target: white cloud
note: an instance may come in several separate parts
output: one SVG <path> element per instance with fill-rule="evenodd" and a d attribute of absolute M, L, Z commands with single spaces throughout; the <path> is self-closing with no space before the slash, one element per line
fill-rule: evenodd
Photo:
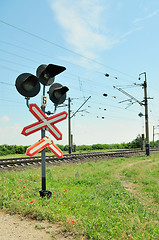
<path fill-rule="evenodd" d="M 62 32 L 65 39 L 69 46 L 68 48 L 71 49 L 80 55 L 86 57 L 78 59 L 70 56 L 70 61 L 75 63 L 80 65 L 86 67 L 87 65 L 88 59 L 98 60 L 102 52 L 112 49 L 113 47 L 129 37 L 142 30 L 144 28 L 140 23 L 147 19 L 149 19 L 153 17 L 159 13 L 159 9 L 156 10 L 148 14 L 142 18 L 137 18 L 132 22 L 131 18 L 127 18 L 127 24 L 120 26 L 120 20 L 118 24 L 118 19 L 125 9 L 124 10 L 124 5 L 119 5 L 118 9 L 114 9 L 114 4 L 107 0 L 54 0 L 49 0 L 54 16 L 59 24 L 62 28 Z M 116 24 L 110 25 L 112 19 L 115 15 Z M 113 30 L 117 27 L 115 26 L 119 26 L 117 30 Z"/>
<path fill-rule="evenodd" d="M 134 27 L 128 31 L 123 34 L 119 39 L 119 41 L 126 38 L 127 36 L 131 35 L 135 32 L 139 31 L 143 29 L 143 26 L 140 26 L 140 23 L 145 21 L 145 20 L 149 19 L 153 17 L 159 13 L 159 9 L 156 10 L 145 16 L 141 18 L 136 18 L 133 22 Z"/>
<path fill-rule="evenodd" d="M 110 38 L 106 36 L 102 17 L 107 15 L 103 12 L 106 10 L 106 6 L 104 6 L 97 0 L 91 1 L 93 0 L 83 0 L 79 1 L 75 0 L 71 1 L 65 0 L 51 0 L 51 6 L 57 19 L 59 23 L 63 28 L 67 42 L 73 46 L 75 50 L 79 52 L 82 55 L 89 57 L 95 57 L 96 53 L 101 50 L 110 49 L 114 43 Z"/>
<path fill-rule="evenodd" d="M 21 132 L 23 128 L 20 124 L 17 123 L 11 126 L 0 127 L 0 136 L 1 136 L 0 140 L 0 144 L 17 145 L 29 145 L 33 144 L 39 140 L 40 138 L 40 133 L 32 135 L 27 137 L 22 135 Z"/>
<path fill-rule="evenodd" d="M 159 13 L 159 9 L 156 10 L 142 18 L 137 18 L 134 20 L 134 24 L 137 24 L 144 21 L 153 17 Z"/>
<path fill-rule="evenodd" d="M 10 118 L 9 117 L 5 115 L 6 116 L 4 116 L 0 119 L 2 123 L 3 122 L 9 122 L 10 120 Z"/>
<path fill-rule="evenodd" d="M 0 140 L 0 144 L 6 144 L 4 143 L 8 142 L 10 143 L 15 137 L 15 140 L 17 136 L 21 129 L 20 125 L 16 124 L 15 125 L 3 127 L 3 129 L 1 126 L 0 131 L 1 138 Z M 16 143 L 16 140 L 15 141 Z"/>
<path fill-rule="evenodd" d="M 106 120 L 101 121 L 97 125 L 97 120 L 95 125 L 95 122 L 89 122 L 89 124 L 85 123 L 80 123 L 76 124 L 76 128 L 72 130 L 74 135 L 74 140 L 77 145 L 82 145 L 83 143 L 83 135 L 84 137 L 84 141 L 86 144 L 99 143 L 97 142 L 110 144 L 113 143 L 118 143 L 127 142 L 131 141 L 136 138 L 136 137 L 140 132 L 140 126 L 136 127 L 136 124 L 133 124 L 131 120 L 129 125 L 125 124 L 125 122 L 121 123 L 115 121 L 117 120 L 112 121 Z M 123 132 L 125 133 L 123 136 Z"/>
<path fill-rule="evenodd" d="M 142 27 L 135 27 L 137 28 L 132 28 L 134 29 L 130 30 L 122 35 L 120 38 L 120 40 L 123 39 L 137 31 L 143 30 L 142 29 Z"/>

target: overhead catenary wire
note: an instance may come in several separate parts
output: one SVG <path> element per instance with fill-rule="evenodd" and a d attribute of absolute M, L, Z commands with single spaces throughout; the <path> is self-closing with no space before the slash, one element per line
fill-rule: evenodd
<path fill-rule="evenodd" d="M 21 56 L 17 54 L 11 52 L 1 49 L 0 50 L 1 51 L 8 54 L 21 58 L 26 60 L 29 61 L 36 63 L 38 63 L 38 62 L 32 59 L 24 57 L 25 56 Z"/>
<path fill-rule="evenodd" d="M 0 21 L 1 22 L 13 27 L 13 28 L 17 29 L 21 31 L 23 31 L 28 34 L 31 34 L 31 37 L 33 34 L 34 38 L 36 35 L 37 39 L 39 37 L 41 39 L 43 39 L 43 41 L 46 40 L 47 43 L 49 41 L 40 37 L 37 35 L 31 33 L 27 31 L 25 31 L 25 30 L 12 25 L 1 20 Z M 18 46 L 13 44 L 7 43 L 8 44 L 18 47 Z M 28 50 L 26 48 L 20 47 L 21 48 L 25 50 Z M 32 51 L 37 53 L 40 54 L 40 52 L 34 51 Z M 88 60 L 94 61 L 94 59 L 90 59 Z M 88 80 L 88 79 L 85 81 L 90 81 L 92 80 Z M 100 63 L 98 64 L 102 64 L 102 65 L 104 64 Z M 123 71 L 122 74 L 124 74 Z M 22 56 L 17 56 L 20 57 Z M 11 52 L 10 54 L 12 54 Z M 83 57 L 85 57 L 84 55 Z M 104 74 L 103 72 L 102 74 Z M 125 75 L 127 75 L 126 73 Z M 76 55 L 76 52 L 75 53 Z M 105 67 L 105 64 L 104 65 Z"/>
<path fill-rule="evenodd" d="M 119 70 L 105 64 L 97 61 L 97 60 L 91 58 L 83 55 L 77 52 L 62 46 L 54 42 L 48 40 L 40 36 L 25 30 L 24 29 L 11 24 L 0 19 L 0 23 L 4 24 L 17 30 L 25 33 L 36 38 L 37 38 L 42 41 L 46 42 L 59 48 L 65 49 L 64 50 L 76 55 L 80 56 L 81 57 L 97 64 L 101 66 L 103 66 L 119 73 L 130 77 L 134 79 L 136 77 L 129 75 L 131 74 L 125 73 Z"/>
<path fill-rule="evenodd" d="M 9 60 L 3 59 L 5 58 L 0 58 L 1 61 L 10 63 L 16 65 L 28 68 L 36 69 L 34 67 L 25 65 L 20 63 L 14 62 Z"/>
<path fill-rule="evenodd" d="M 32 49 L 24 47 L 19 46 L 15 44 L 0 40 L 0 42 L 1 42 L 8 45 L 13 46 L 17 48 L 22 49 L 28 52 L 31 51 L 33 53 L 43 56 L 48 57 L 52 57 L 52 56 L 47 54 L 47 55 L 42 53 L 39 49 L 39 51 L 35 51 L 35 49 Z M 76 64 L 71 62 L 67 60 L 63 60 L 63 61 L 68 63 L 71 64 L 75 65 L 79 67 L 83 68 L 80 64 L 76 63 Z M 101 72 L 94 70 L 94 72 L 104 75 L 105 75 L 104 72 Z M 15 54 L 7 51 L 5 52 L 9 54 L 11 55 L 13 55 Z M 88 79 L 84 78 L 86 79 L 85 80 L 90 81 L 92 80 Z M 118 79 L 118 77 L 113 77 L 116 79 Z M 125 80 L 128 82 L 131 82 L 127 80 Z M 23 57 L 21 56 L 16 56 L 19 57 Z M 89 71 L 93 71 L 91 70 L 86 70 Z M 17 63 L 17 65 L 21 65 L 19 64 Z M 73 75 L 76 76 L 77 78 L 77 75 Z M 29 60 L 28 58 L 27 60 Z M 33 69 L 35 69 L 34 67 Z M 124 79 L 123 81 L 125 81 Z"/>
<path fill-rule="evenodd" d="M 126 76 L 128 76 L 126 73 L 124 73 L 116 69 L 111 68 L 111 67 L 104 64 L 96 61 L 93 59 L 88 58 L 84 56 L 69 49 L 65 48 L 64 47 L 52 42 L 47 40 L 47 39 L 42 38 L 35 34 L 33 34 L 29 32 L 15 26 L 7 23 L 1 20 L 0 21 L 0 22 L 5 24 L 11 27 L 20 31 L 22 31 L 34 37 L 39 38 L 39 39 L 45 41 L 43 42 L 48 42 L 48 43 L 59 47 L 66 50 L 72 52 L 70 53 L 76 54 L 90 61 L 97 63 L 102 66 L 107 67 L 123 74 Z M 95 85 L 96 84 L 100 85 L 99 89 L 101 88 L 102 91 L 102 83 L 99 84 L 99 81 L 97 84 L 95 81 L 91 80 L 85 78 L 85 80 L 81 77 L 80 81 L 83 83 L 87 83 L 89 82 Z M 10 67 L 1 66 L 1 68 L 6 69 L 17 72 L 21 72 L 20 71 L 9 68 Z M 98 97 L 99 95 L 100 97 L 99 92 L 96 92 L 92 91 L 93 95 Z M 28 58 L 24 60 L 31 61 L 33 60 Z M 122 108 L 115 106 L 119 109 L 124 109 Z M 21 49 L 25 50 L 25 48 L 21 47 Z M 11 55 L 15 56 L 16 55 L 12 55 L 14 54 L 10 52 Z M 76 77 L 78 78 L 79 76 L 77 73 Z M 92 90 L 86 90 L 86 92 L 90 91 Z M 6 51 L 6 53 L 9 53 L 9 51 Z M 17 55 L 19 57 L 23 57 L 18 55 Z M 99 72 L 102 74 L 105 74 L 101 72 Z M 39 55 L 40 53 L 37 52 Z M 110 89 L 110 86 L 106 86 L 109 87 Z M 39 61 L 35 62 L 38 63 L 38 62 Z M 131 76 L 129 76 L 129 77 L 133 77 Z M 16 47 L 18 47 L 17 45 Z M 36 53 L 36 51 L 34 52 Z M 73 64 L 72 62 L 71 64 Z M 114 105 L 113 107 L 115 107 Z M 17 64 L 18 66 L 18 63 Z M 69 73 L 68 74 L 69 76 Z M 134 80 L 134 77 L 133 78 Z M 83 90 L 82 91 L 83 93 Z"/>

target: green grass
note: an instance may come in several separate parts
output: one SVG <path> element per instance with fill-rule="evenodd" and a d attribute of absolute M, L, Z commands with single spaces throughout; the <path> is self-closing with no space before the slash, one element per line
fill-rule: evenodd
<path fill-rule="evenodd" d="M 129 166 L 129 167 L 124 169 L 122 172 L 125 177 L 126 180 L 135 184 L 136 184 L 136 188 L 139 194 L 143 196 L 144 196 L 147 202 L 147 206 L 149 202 L 149 205 L 153 204 L 155 207 L 155 204 L 159 204 L 159 165 L 158 156 L 154 155 L 150 158 L 151 161 L 144 162 L 146 161 L 144 161 L 136 165 Z"/>
<path fill-rule="evenodd" d="M 52 191 L 52 199 L 40 198 L 38 190 L 41 190 L 41 169 L 34 169 L 16 172 L 1 172 L 0 183 L 0 206 L 5 209 L 25 215 L 27 215 L 35 219 L 47 219 L 52 222 L 60 221 L 67 231 L 73 231 L 77 239 L 84 235 L 87 239 L 112 240 L 124 239 L 147 240 L 159 240 L 158 192 L 158 179 L 159 167 L 157 163 L 159 159 L 157 154 L 146 158 L 142 156 L 130 158 L 120 158 L 112 160 L 103 160 L 96 162 L 91 162 L 73 165 L 53 166 L 46 169 L 47 183 L 47 189 Z M 120 180 L 121 178 L 136 186 L 135 191 L 139 190 L 140 194 L 132 193 L 124 188 Z M 142 199 L 141 196 L 148 198 L 154 208 L 150 208 Z M 131 163 L 138 163 L 134 165 L 128 165 Z"/>

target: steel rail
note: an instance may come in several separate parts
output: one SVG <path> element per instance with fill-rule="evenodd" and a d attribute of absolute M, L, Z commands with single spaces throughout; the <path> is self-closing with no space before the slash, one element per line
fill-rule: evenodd
<path fill-rule="evenodd" d="M 110 151 L 92 152 L 80 153 L 64 154 L 62 159 L 57 158 L 55 155 L 46 156 L 46 163 L 54 164 L 58 164 L 70 162 L 82 161 L 90 159 L 109 158 L 125 157 L 129 157 L 135 155 L 145 155 L 145 151 L 139 150 L 118 150 L 114 151 Z M 24 167 L 24 166 L 41 164 L 41 156 L 37 156 L 36 157 L 32 157 L 12 158 L 8 158 L 0 159 L 0 169 L 3 169 L 17 167 L 21 166 Z M 152 153 L 159 152 L 159 149 L 151 149 L 151 151 Z"/>

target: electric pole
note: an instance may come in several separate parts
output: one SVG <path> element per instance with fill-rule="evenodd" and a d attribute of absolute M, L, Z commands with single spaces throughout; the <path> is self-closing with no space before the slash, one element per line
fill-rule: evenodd
<path fill-rule="evenodd" d="M 70 105 L 71 101 L 70 96 L 68 99 L 68 135 L 69 149 L 69 153 L 70 155 L 72 150 L 71 135 L 71 115 L 70 117 L 71 111 L 70 107 L 71 103 Z"/>
<path fill-rule="evenodd" d="M 153 146 L 154 148 L 154 143 L 155 131 L 155 126 L 153 126 Z"/>
<path fill-rule="evenodd" d="M 140 79 L 140 75 L 144 74 L 145 77 L 144 82 L 144 83 L 139 85 L 144 88 L 144 101 L 140 101 L 122 89 L 120 88 L 118 88 L 114 86 L 114 88 L 115 88 L 130 98 L 130 99 L 124 101 L 128 101 L 132 102 L 132 100 L 133 100 L 138 103 L 142 106 L 144 105 L 145 109 L 145 124 L 146 140 L 146 155 L 148 156 L 150 155 L 149 138 L 149 132 L 148 115 L 148 103 L 147 98 L 148 100 L 147 95 L 147 85 L 146 72 L 142 72 L 144 73 L 139 74 L 139 81 Z M 124 102 L 123 100 L 122 102 Z"/>
<path fill-rule="evenodd" d="M 155 143 L 154 139 L 156 134 L 157 134 L 159 133 L 155 133 L 155 128 L 156 130 L 159 126 L 158 124 L 157 126 L 153 126 L 153 148 L 154 146 L 154 141 Z"/>
<path fill-rule="evenodd" d="M 147 94 L 147 85 L 146 72 L 142 72 L 144 73 L 139 74 L 139 76 L 143 74 L 144 74 L 145 78 L 143 85 L 144 89 L 144 98 L 145 114 L 145 124 L 146 140 L 146 155 L 148 156 L 150 155 L 149 140 L 149 131 L 148 116 L 148 109 Z"/>
<path fill-rule="evenodd" d="M 71 136 L 71 118 L 75 116 L 78 111 L 79 113 L 79 111 L 83 106 L 91 97 L 90 95 L 83 103 L 76 111 L 76 113 L 75 111 L 71 117 L 71 100 L 72 99 L 68 98 L 68 136 L 69 150 L 69 154 L 71 154 L 72 150 L 73 136 L 72 134 Z"/>

